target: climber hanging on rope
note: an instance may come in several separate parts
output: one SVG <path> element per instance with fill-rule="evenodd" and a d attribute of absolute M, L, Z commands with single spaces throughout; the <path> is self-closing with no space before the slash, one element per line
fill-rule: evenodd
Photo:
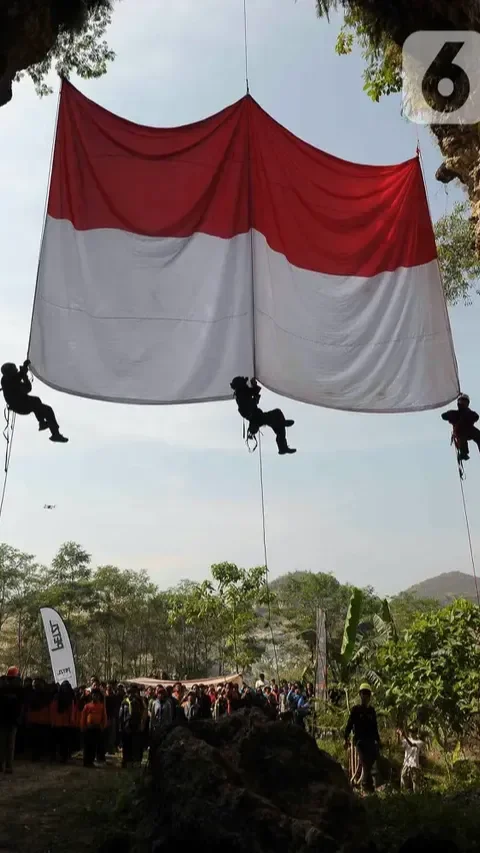
<path fill-rule="evenodd" d="M 18 369 L 14 363 L 7 363 L 1 366 L 1 385 L 7 407 L 18 415 L 34 414 L 39 424 L 39 431 L 49 429 L 51 433 L 50 441 L 60 443 L 65 443 L 69 441 L 61 434 L 52 408 L 42 403 L 39 397 L 30 396 L 32 385 L 28 377 L 29 362 L 28 360 Z"/>
<path fill-rule="evenodd" d="M 456 447 L 459 463 L 469 459 L 469 441 L 475 441 L 480 452 L 480 430 L 474 426 L 479 419 L 479 415 L 474 411 L 470 409 L 470 399 L 468 395 L 464 394 L 460 394 L 457 399 L 457 410 L 449 410 L 441 415 L 442 419 L 448 422 L 452 425 L 452 441 Z"/>
<path fill-rule="evenodd" d="M 236 376 L 229 385 L 233 389 L 239 412 L 244 419 L 248 421 L 248 434 L 247 439 L 254 438 L 262 426 L 269 426 L 275 432 L 279 455 L 292 454 L 297 451 L 287 445 L 286 428 L 293 426 L 294 420 L 286 420 L 282 411 L 278 409 L 265 412 L 258 406 L 260 400 L 261 390 L 255 378 L 249 381 L 247 377 Z"/>

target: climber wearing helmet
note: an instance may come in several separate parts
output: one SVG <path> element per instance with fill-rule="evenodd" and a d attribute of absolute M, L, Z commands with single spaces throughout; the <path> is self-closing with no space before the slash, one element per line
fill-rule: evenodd
<path fill-rule="evenodd" d="M 3 364 L 1 368 L 1 386 L 6 404 L 11 411 L 21 415 L 34 414 L 39 424 L 39 431 L 49 429 L 51 433 L 50 441 L 60 443 L 65 443 L 69 440 L 61 435 L 52 407 L 43 404 L 39 397 L 29 396 L 32 388 L 28 375 L 29 363 L 28 359 L 19 369 L 12 363 Z"/>
<path fill-rule="evenodd" d="M 269 426 L 275 433 L 279 455 L 292 454 L 297 451 L 288 446 L 286 438 L 286 428 L 293 426 L 294 420 L 286 420 L 282 411 L 278 409 L 265 412 L 259 408 L 258 404 L 260 400 L 261 390 L 255 378 L 249 381 L 247 377 L 236 376 L 230 384 L 241 416 L 248 421 L 248 437 L 253 438 L 262 426 Z"/>
<path fill-rule="evenodd" d="M 459 460 L 464 461 L 469 460 L 469 449 L 468 442 L 471 440 L 475 442 L 480 452 L 480 430 L 474 426 L 479 419 L 479 415 L 474 411 L 470 409 L 470 399 L 468 395 L 464 394 L 460 394 L 457 399 L 457 410 L 449 410 L 441 415 L 442 419 L 450 423 L 453 428 L 453 441 L 458 453 Z"/>
<path fill-rule="evenodd" d="M 362 772 L 360 782 L 365 791 L 374 792 L 374 784 L 372 770 L 379 753 L 381 746 L 375 709 L 370 705 L 372 692 L 370 685 L 362 682 L 359 689 L 360 700 L 361 704 L 355 705 L 351 710 L 345 731 L 345 745 L 348 749 L 350 736 L 353 730 L 354 742 L 358 755 Z"/>

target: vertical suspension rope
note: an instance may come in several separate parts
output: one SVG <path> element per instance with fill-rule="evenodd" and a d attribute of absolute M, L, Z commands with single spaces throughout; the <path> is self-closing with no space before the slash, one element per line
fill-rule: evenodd
<path fill-rule="evenodd" d="M 29 337 L 27 349 L 27 358 L 29 358 L 32 337 L 33 321 L 38 289 L 40 268 L 47 218 L 49 194 L 51 181 L 58 123 L 62 86 L 62 79 L 61 77 L 57 102 L 51 151 L 49 169 L 45 199 L 38 260 L 35 287 L 32 307 Z"/>
<path fill-rule="evenodd" d="M 437 266 L 442 286 L 444 313 L 449 336 L 452 354 L 455 368 L 455 372 L 457 384 L 457 393 L 459 394 L 461 390 L 460 385 L 460 380 L 457 360 L 453 340 L 453 336 L 445 293 L 443 285 L 443 277 L 439 261 L 437 255 Z M 417 154 L 421 172 L 426 201 L 431 221 L 433 221 L 432 216 L 432 212 L 426 179 L 422 153 L 421 151 L 417 127 Z"/>
<path fill-rule="evenodd" d="M 276 676 L 278 686 L 280 682 L 277 648 L 272 623 L 271 596 L 269 582 L 268 553 L 267 543 L 263 467 L 261 431 L 258 436 L 259 464 L 261 503 L 262 529 L 265 573 L 265 584 L 267 596 L 268 620 L 274 654 Z M 251 264 L 252 308 L 253 327 L 252 332 L 253 351 L 252 355 L 254 376 L 256 379 L 256 346 L 255 313 L 254 272 L 255 265 L 254 260 L 253 213 L 252 204 L 250 146 L 250 125 L 248 131 L 249 194 L 250 242 Z M 244 38 L 244 52 L 245 72 L 246 94 L 250 93 L 249 82 L 248 28 L 247 0 L 243 0 Z"/>
<path fill-rule="evenodd" d="M 274 655 L 277 683 L 280 683 L 277 648 L 272 623 L 271 596 L 269 582 L 268 555 L 266 526 L 262 446 L 261 431 L 258 435 L 259 465 L 261 502 L 262 529 L 265 573 L 265 584 L 267 596 L 268 619 Z M 248 143 L 249 177 L 249 199 L 251 266 L 252 300 L 252 307 L 253 327 L 252 331 L 253 349 L 253 371 L 256 378 L 256 350 L 255 317 L 254 270 L 254 249 L 251 180 L 250 145 L 250 128 L 249 126 Z M 250 92 L 249 81 L 248 25 L 247 0 L 243 0 L 244 44 L 245 80 L 247 96 Z"/>
<path fill-rule="evenodd" d="M 245 72 L 246 92 L 248 96 L 249 93 L 249 82 L 248 41 L 248 28 L 247 5 L 247 0 L 243 0 L 244 33 L 244 50 Z"/>
<path fill-rule="evenodd" d="M 276 673 L 278 687 L 280 684 L 279 671 L 277 650 L 272 623 L 271 598 L 269 583 L 268 552 L 267 546 L 266 525 L 265 503 L 264 492 L 263 466 L 262 447 L 261 435 L 259 432 L 258 446 L 259 444 L 259 462 L 260 480 L 261 502 L 262 525 L 263 535 L 264 560 L 265 570 L 265 581 L 267 596 L 268 619 L 274 655 Z"/>

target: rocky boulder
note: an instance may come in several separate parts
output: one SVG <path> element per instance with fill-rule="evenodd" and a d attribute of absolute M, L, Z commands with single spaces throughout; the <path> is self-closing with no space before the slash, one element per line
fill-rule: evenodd
<path fill-rule="evenodd" d="M 329 755 L 318 748 L 313 738 L 297 725 L 268 721 L 257 711 L 243 711 L 217 722 L 200 721 L 165 732 L 158 742 L 152 766 L 155 810 L 151 840 L 152 853 L 171 853 L 172 848 L 194 843 L 197 849 L 207 849 L 211 853 L 356 853 L 373 849 L 368 844 L 364 811 L 352 793 L 342 768 Z"/>

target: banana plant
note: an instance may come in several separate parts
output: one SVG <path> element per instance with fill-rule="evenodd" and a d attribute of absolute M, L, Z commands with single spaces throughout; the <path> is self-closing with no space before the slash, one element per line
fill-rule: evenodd
<path fill-rule="evenodd" d="M 389 604 L 387 599 L 383 599 L 381 610 L 381 615 L 375 615 L 373 620 L 376 632 L 379 637 L 386 642 L 389 641 L 398 642 L 398 633 Z"/>
<path fill-rule="evenodd" d="M 348 667 L 354 654 L 357 638 L 363 599 L 362 591 L 357 588 L 353 588 L 345 623 L 340 658 L 342 678 Z"/>
<path fill-rule="evenodd" d="M 363 600 L 362 590 L 353 589 L 345 623 L 343 639 L 340 657 L 340 666 L 341 680 L 344 687 L 347 702 L 349 706 L 348 684 L 353 674 L 361 669 L 362 677 L 378 690 L 382 685 L 381 675 L 371 667 L 370 662 L 375 656 L 378 649 L 391 641 L 396 643 L 398 639 L 398 633 L 386 598 L 382 603 L 380 614 L 374 614 L 371 622 L 365 623 L 360 622 Z"/>
<path fill-rule="evenodd" d="M 359 625 L 363 600 L 363 595 L 360 589 L 354 588 L 352 592 L 345 622 L 343 637 L 340 655 L 340 664 L 341 680 L 344 686 L 346 700 L 348 711 L 350 708 L 348 689 L 348 684 L 350 668 L 355 652 Z"/>

